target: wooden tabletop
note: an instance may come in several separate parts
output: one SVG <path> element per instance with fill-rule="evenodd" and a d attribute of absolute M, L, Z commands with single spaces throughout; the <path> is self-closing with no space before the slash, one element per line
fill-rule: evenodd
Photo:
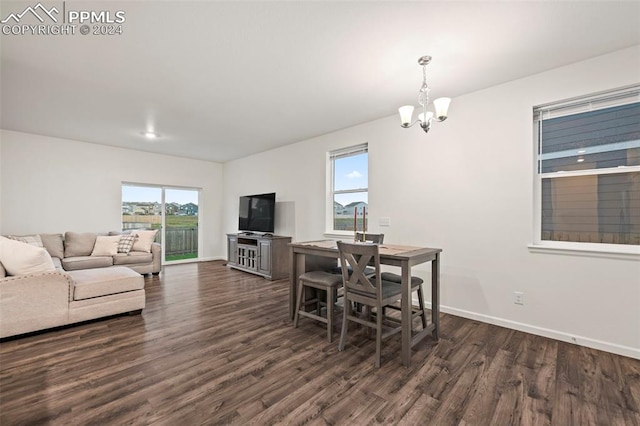
<path fill-rule="evenodd" d="M 379 244 L 379 252 L 381 256 L 401 258 L 409 258 L 417 256 L 431 255 L 433 254 L 442 252 L 442 249 L 410 246 L 389 244 Z M 315 241 L 297 242 L 288 244 L 290 247 L 311 248 L 323 249 L 329 251 L 337 251 L 337 242 L 334 240 L 319 240 Z M 370 243 L 357 243 L 360 244 L 372 244 Z"/>

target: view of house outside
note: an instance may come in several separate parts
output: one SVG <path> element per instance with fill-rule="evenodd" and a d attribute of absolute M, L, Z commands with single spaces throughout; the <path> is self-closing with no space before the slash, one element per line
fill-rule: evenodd
<path fill-rule="evenodd" d="M 165 261 L 171 261 L 198 258 L 198 191 L 166 188 L 122 185 L 122 227 L 124 231 L 134 229 L 156 229 L 161 230 L 162 220 L 162 192 L 164 191 L 165 202 L 164 206 L 165 222 L 164 237 L 165 235 L 164 254 Z M 163 232 L 158 232 L 155 242 L 161 242 Z"/>
<path fill-rule="evenodd" d="M 368 227 L 367 221 L 369 213 L 367 209 L 368 204 L 363 201 L 353 201 L 343 206 L 340 202 L 334 201 L 334 230 L 359 231 L 363 231 L 365 225 Z M 364 198 L 366 197 L 366 193 L 359 195 Z M 338 196 L 334 196 L 334 200 L 339 198 Z"/>

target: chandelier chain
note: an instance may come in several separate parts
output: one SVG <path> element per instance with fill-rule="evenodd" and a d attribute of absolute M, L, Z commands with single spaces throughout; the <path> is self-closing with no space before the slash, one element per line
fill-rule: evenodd
<path fill-rule="evenodd" d="M 430 90 L 426 81 L 426 64 L 424 64 L 423 67 L 423 82 L 421 88 L 419 92 L 418 101 L 421 106 L 423 106 L 423 110 L 428 105 L 429 101 L 429 92 Z"/>

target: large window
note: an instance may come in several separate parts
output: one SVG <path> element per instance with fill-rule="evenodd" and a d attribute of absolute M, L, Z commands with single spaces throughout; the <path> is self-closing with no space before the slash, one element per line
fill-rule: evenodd
<path fill-rule="evenodd" d="M 330 231 L 347 231 L 362 230 L 368 227 L 368 148 L 367 143 L 347 148 L 333 151 L 329 153 L 330 171 L 329 205 L 327 211 L 330 217 L 329 224 Z"/>
<path fill-rule="evenodd" d="M 533 110 L 537 133 L 537 188 L 538 218 L 537 241 L 545 244 L 578 247 L 580 243 L 626 247 L 640 245 L 640 85 L 582 98 L 538 107 Z"/>

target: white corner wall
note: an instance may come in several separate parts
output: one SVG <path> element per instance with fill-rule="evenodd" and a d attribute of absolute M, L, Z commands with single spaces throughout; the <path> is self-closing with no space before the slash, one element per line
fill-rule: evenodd
<path fill-rule="evenodd" d="M 1 211 L 2 213 L 2 138 L 0 134 L 0 232 L 1 234 L 2 226 L 2 216 Z"/>
<path fill-rule="evenodd" d="M 0 206 L 0 234 L 12 234 L 49 233 L 70 231 L 85 232 L 107 232 L 121 228 L 121 182 L 201 188 L 200 217 L 200 230 L 203 235 L 202 257 L 206 258 L 223 258 L 226 248 L 221 245 L 219 236 L 221 231 L 222 164 L 169 156 L 5 130 L 0 130 L 0 180 L 2 187 Z"/>
<path fill-rule="evenodd" d="M 449 121 L 435 124 L 427 136 L 418 128 L 402 129 L 396 116 L 360 125 L 225 164 L 224 173 L 223 228 L 225 232 L 237 232 L 237 199 L 239 195 L 277 191 L 276 234 L 290 235 L 297 241 L 323 238 L 325 218 L 325 160 L 327 150 L 369 142 L 369 207 L 371 232 L 384 232 L 386 242 L 439 247 L 443 249 L 441 275 L 443 311 L 454 314 L 629 356 L 640 358 L 640 263 L 637 259 L 532 253 L 527 246 L 533 242 L 534 154 L 532 108 L 537 105 L 636 83 L 640 75 L 640 45 L 453 99 Z M 515 305 L 511 299 L 514 291 L 524 292 L 525 305 Z M 414 274 L 429 278 L 428 265 L 414 268 Z M 377 225 L 380 217 L 391 217 L 391 226 L 382 228 Z"/>

